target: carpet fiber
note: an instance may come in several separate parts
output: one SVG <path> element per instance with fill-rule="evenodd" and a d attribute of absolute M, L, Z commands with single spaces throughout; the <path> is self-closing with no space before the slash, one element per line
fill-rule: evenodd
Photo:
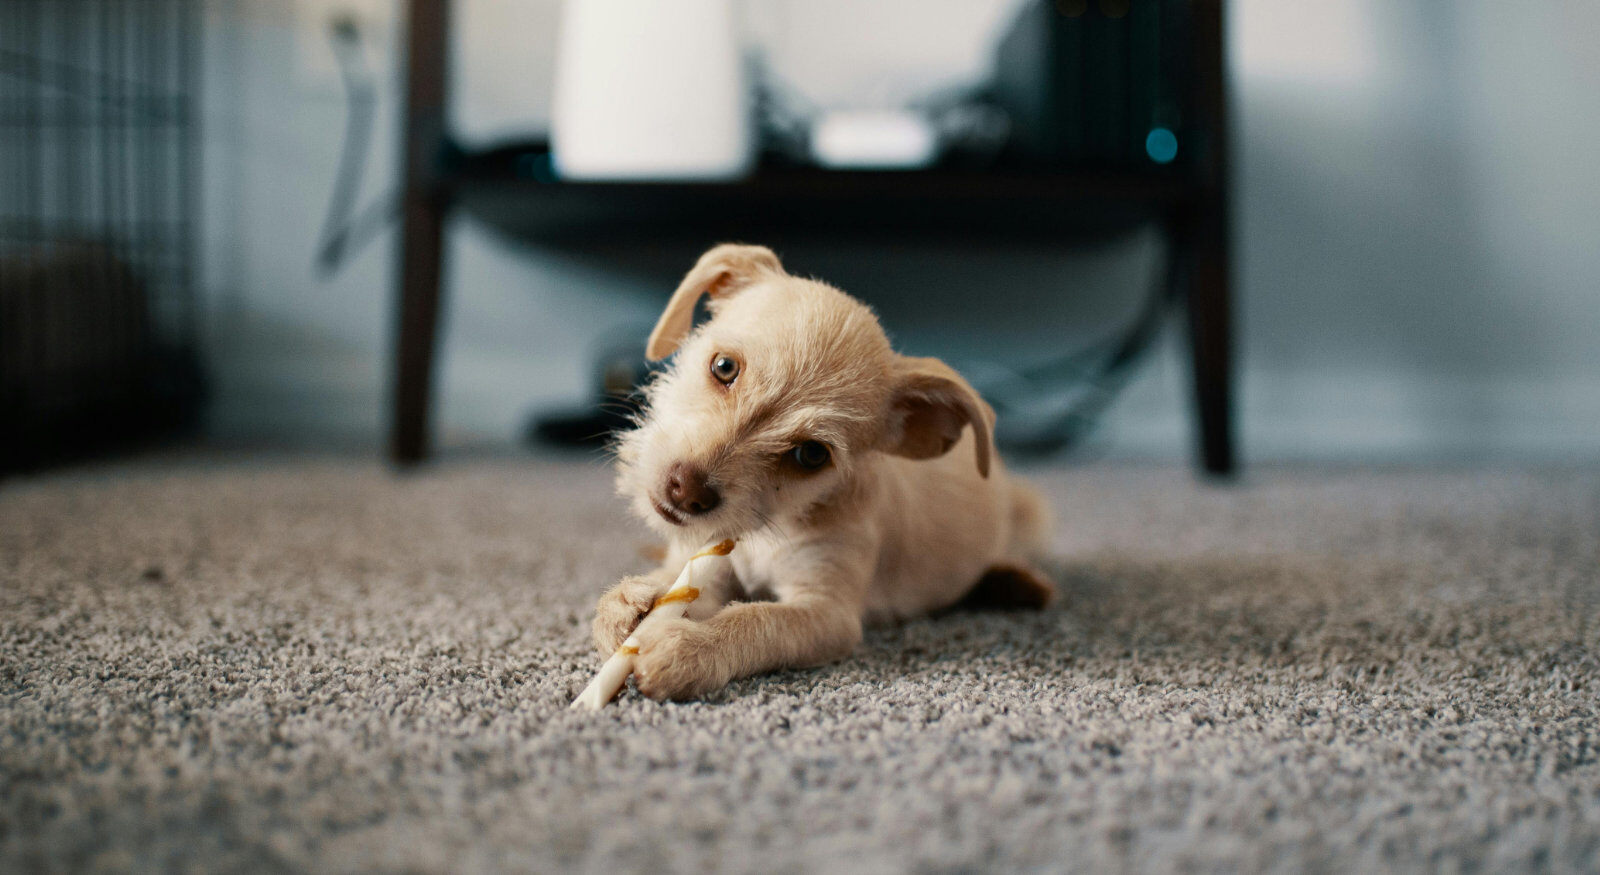
<path fill-rule="evenodd" d="M 564 710 L 598 664 L 586 634 L 593 598 L 620 574 L 643 567 L 644 530 L 625 518 L 604 470 L 584 463 L 503 460 L 447 464 L 407 478 L 355 461 L 290 459 L 257 464 L 159 459 L 0 484 L 0 869 L 830 872 L 1018 870 L 1600 870 L 1600 476 L 1588 472 L 1257 470 L 1238 488 L 1197 485 L 1183 468 L 1099 466 L 1038 474 L 1058 513 L 1056 545 L 1065 604 L 1042 613 L 954 614 L 873 631 L 853 658 L 828 668 L 742 680 L 706 703 L 656 705 L 631 693 L 599 715 Z"/>

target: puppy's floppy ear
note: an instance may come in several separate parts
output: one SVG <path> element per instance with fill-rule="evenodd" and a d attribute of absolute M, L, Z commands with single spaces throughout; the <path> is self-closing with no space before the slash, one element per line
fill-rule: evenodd
<path fill-rule="evenodd" d="M 981 476 L 989 477 L 994 411 L 955 370 L 936 358 L 917 358 L 901 356 L 896 365 L 896 384 L 891 400 L 891 425 L 884 451 L 913 459 L 927 459 L 942 456 L 958 441 L 965 426 L 970 425 L 974 429 L 976 463 Z"/>
<path fill-rule="evenodd" d="M 783 268 L 776 255 L 767 247 L 741 244 L 721 244 L 707 251 L 685 277 L 666 306 L 649 338 L 646 351 L 647 357 L 652 360 L 662 359 L 674 352 L 691 328 L 696 304 L 703 294 L 714 298 L 732 293 L 769 274 L 783 274 Z"/>

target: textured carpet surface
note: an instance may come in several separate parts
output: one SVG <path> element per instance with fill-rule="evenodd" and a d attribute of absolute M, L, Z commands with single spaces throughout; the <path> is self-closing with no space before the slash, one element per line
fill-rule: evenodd
<path fill-rule="evenodd" d="M 258 464 L 156 460 L 0 484 L 0 870 L 812 871 L 1131 870 L 1600 870 L 1600 476 L 1586 472 L 1258 470 L 1235 489 L 1197 485 L 1182 468 L 1098 467 L 1038 474 L 1059 515 L 1056 542 L 1066 604 L 1040 614 L 954 614 L 871 632 L 857 655 L 833 667 L 743 680 L 708 702 L 662 706 L 632 695 L 598 715 L 564 710 L 598 664 L 585 631 L 594 597 L 619 575 L 643 566 L 644 530 L 626 519 L 602 468 L 537 460 L 455 463 L 402 479 L 362 462 L 289 460 Z"/>

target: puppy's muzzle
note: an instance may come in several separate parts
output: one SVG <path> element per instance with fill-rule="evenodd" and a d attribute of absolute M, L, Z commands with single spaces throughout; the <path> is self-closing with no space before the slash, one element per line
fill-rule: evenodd
<path fill-rule="evenodd" d="M 680 461 L 667 468 L 662 487 L 662 500 L 656 502 L 656 509 L 663 517 L 676 524 L 683 524 L 685 517 L 702 515 L 716 508 L 720 503 L 720 494 L 710 485 L 706 472 L 700 468 Z"/>

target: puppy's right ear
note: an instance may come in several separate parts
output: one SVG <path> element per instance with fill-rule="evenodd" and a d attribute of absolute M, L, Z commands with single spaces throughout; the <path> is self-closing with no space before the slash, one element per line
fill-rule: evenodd
<path fill-rule="evenodd" d="M 782 274 L 783 268 L 776 255 L 767 247 L 741 244 L 721 244 L 707 251 L 685 277 L 666 306 L 648 340 L 646 353 L 649 360 L 659 360 L 673 353 L 691 329 L 696 304 L 703 294 L 715 298 L 730 294 L 749 285 L 765 275 Z"/>
<path fill-rule="evenodd" d="M 992 409 L 960 374 L 938 359 L 899 356 L 897 366 L 897 385 L 891 399 L 891 429 L 885 449 L 890 453 L 912 459 L 929 459 L 944 455 L 960 440 L 964 428 L 970 425 L 973 429 L 976 468 L 982 477 L 987 478 L 990 472 L 992 434 L 995 416 Z"/>

